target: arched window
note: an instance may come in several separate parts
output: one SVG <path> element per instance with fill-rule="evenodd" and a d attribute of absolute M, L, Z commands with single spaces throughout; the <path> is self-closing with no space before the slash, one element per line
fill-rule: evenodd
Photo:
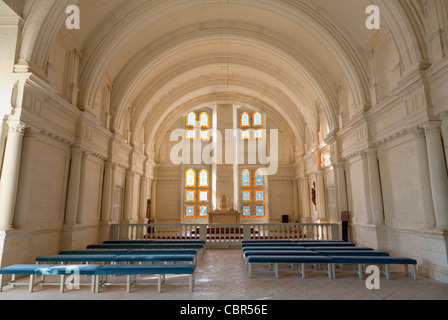
<path fill-rule="evenodd" d="M 191 168 L 185 170 L 185 181 L 184 204 L 184 218 L 188 219 L 201 218 L 207 218 L 210 206 L 211 197 L 210 192 L 210 184 L 211 176 L 209 170 L 196 168 L 196 170 Z"/>
<path fill-rule="evenodd" d="M 186 118 L 186 124 L 188 127 L 192 127 L 196 126 L 197 116 L 198 115 L 194 112 L 192 112 L 188 114 Z"/>
<path fill-rule="evenodd" d="M 240 127 L 249 127 L 251 126 L 250 121 L 250 117 L 249 113 L 245 112 L 243 112 L 240 117 Z"/>
<path fill-rule="evenodd" d="M 196 185 L 195 181 L 196 179 L 196 174 L 195 170 L 191 169 L 190 169 L 186 171 L 185 176 L 185 187 L 188 188 L 195 187 Z"/>
<path fill-rule="evenodd" d="M 199 119 L 200 127 L 203 128 L 209 128 L 210 126 L 210 118 L 208 114 L 209 113 L 203 112 L 199 115 Z"/>
<path fill-rule="evenodd" d="M 254 186 L 257 187 L 264 187 L 264 172 L 260 169 L 259 169 L 255 171 L 254 176 Z"/>
<path fill-rule="evenodd" d="M 241 186 L 244 187 L 251 187 L 251 173 L 250 171 L 246 169 L 241 172 Z"/>
<path fill-rule="evenodd" d="M 256 111 L 253 115 L 253 126 L 256 127 L 262 127 L 263 125 L 263 117 L 261 113 L 257 112 Z"/>
<path fill-rule="evenodd" d="M 208 171 L 204 169 L 199 172 L 199 187 L 203 187 L 208 188 L 209 186 L 209 175 Z"/>

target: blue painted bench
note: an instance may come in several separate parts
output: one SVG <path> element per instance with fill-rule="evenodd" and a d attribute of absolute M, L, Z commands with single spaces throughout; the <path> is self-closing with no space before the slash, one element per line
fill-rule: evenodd
<path fill-rule="evenodd" d="M 355 250 L 370 251 L 374 251 L 374 248 L 364 247 L 340 246 L 326 246 L 328 247 L 322 246 L 304 246 L 304 248 L 315 251 L 318 250 L 324 251 L 329 250 L 337 251 L 344 250 L 357 251 Z"/>
<path fill-rule="evenodd" d="M 278 250 L 280 251 L 274 250 L 247 250 L 249 251 L 244 251 L 243 254 L 245 257 L 254 256 L 259 256 L 266 255 L 264 256 L 281 255 L 285 256 L 304 255 L 318 255 L 318 253 L 310 250 Z"/>
<path fill-rule="evenodd" d="M 331 269 L 332 271 L 331 263 L 332 261 L 329 257 L 316 255 L 300 256 L 266 256 L 251 256 L 247 258 L 248 265 L 248 269 L 249 277 L 252 278 L 252 264 L 257 264 L 261 263 L 274 264 L 274 269 L 275 277 L 278 278 L 278 264 L 299 264 L 299 273 L 301 273 L 303 278 L 305 278 L 305 264 L 324 264 L 328 267 L 323 271 L 329 276 L 327 277 L 331 278 Z"/>
<path fill-rule="evenodd" d="M 312 250 L 317 254 L 327 256 L 389 256 L 389 253 L 383 251 L 367 250 Z"/>
<path fill-rule="evenodd" d="M 290 242 L 286 243 L 257 243 L 241 244 L 241 248 L 252 247 L 299 247 L 302 245 L 293 242 Z"/>
<path fill-rule="evenodd" d="M 273 251 L 278 251 L 283 250 L 283 251 L 302 250 L 310 250 L 306 248 L 299 246 L 295 245 L 297 246 L 251 246 L 242 248 L 242 250 L 243 252 L 248 251 L 264 251 L 268 250 Z"/>
<path fill-rule="evenodd" d="M 155 244 L 98 244 L 88 245 L 85 249 L 124 249 L 128 250 L 133 249 L 203 249 L 205 245 L 201 244 L 172 244 L 167 243 L 163 244 L 159 244 L 153 243 Z"/>
<path fill-rule="evenodd" d="M 0 270 L 0 293 L 3 288 L 3 275 L 12 275 L 12 281 L 8 283 L 14 286 L 24 284 L 16 282 L 16 275 L 26 275 L 31 277 L 28 284 L 30 293 L 32 294 L 35 283 L 35 276 L 42 275 L 42 280 L 38 284 L 43 286 L 46 285 L 55 285 L 53 284 L 45 283 L 45 276 L 60 276 L 61 278 L 59 285 L 61 293 L 64 293 L 65 283 L 65 277 L 73 275 L 86 276 L 92 276 L 91 289 L 94 293 L 95 285 L 95 272 L 103 266 L 99 265 L 47 265 L 39 265 L 35 264 L 33 265 L 15 265 L 4 268 Z"/>
<path fill-rule="evenodd" d="M 356 244 L 352 243 L 344 242 L 323 242 L 315 241 L 311 241 L 309 242 L 298 242 L 297 244 L 301 246 L 308 247 L 356 247 Z"/>
<path fill-rule="evenodd" d="M 96 271 L 96 293 L 99 293 L 99 276 L 105 276 L 112 275 L 116 276 L 127 275 L 126 288 L 127 293 L 130 293 L 131 287 L 133 283 L 131 283 L 131 276 L 142 275 L 158 275 L 158 292 L 162 292 L 162 287 L 165 283 L 166 279 L 165 275 L 188 275 L 189 279 L 189 291 L 192 292 L 194 285 L 194 279 L 195 265 L 189 264 L 182 264 L 178 265 L 111 265 L 100 268 Z"/>
<path fill-rule="evenodd" d="M 141 253 L 143 254 L 108 255 L 83 254 L 81 255 L 47 255 L 36 258 L 37 263 L 86 263 L 115 263 L 152 262 L 188 262 L 196 264 L 196 255 L 190 254 L 191 255 L 179 254 L 171 254 L 167 253 L 161 254 Z"/>
<path fill-rule="evenodd" d="M 151 255 L 160 254 L 180 254 L 193 255 L 197 255 L 197 250 L 193 249 L 142 249 L 126 250 L 122 249 L 108 250 L 110 249 L 100 250 L 85 249 L 83 250 L 70 250 L 62 251 L 57 254 L 62 255 L 133 255 L 140 254 L 138 255 L 147 254 L 153 254 Z"/>
<path fill-rule="evenodd" d="M 130 263 L 137 262 L 141 263 L 146 262 L 167 262 L 165 263 L 174 262 L 188 262 L 192 264 L 196 264 L 196 255 L 191 255 L 169 254 L 158 254 L 154 255 L 148 254 L 133 254 L 135 255 L 127 254 L 129 255 L 114 256 L 112 263 Z"/>
<path fill-rule="evenodd" d="M 38 264 L 43 263 L 82 263 L 112 263 L 117 255 L 88 255 L 82 254 L 84 255 L 47 255 L 35 258 Z"/>
<path fill-rule="evenodd" d="M 204 244 L 197 243 L 175 244 L 168 244 L 170 243 L 162 244 L 157 244 L 152 244 L 98 244 L 88 245 L 85 249 L 96 250 L 104 250 L 119 249 L 132 250 L 141 249 L 139 250 L 146 249 L 196 249 L 200 251 L 203 255 L 205 248 Z"/>
<path fill-rule="evenodd" d="M 201 240 L 108 240 L 103 242 L 103 244 L 189 244 L 187 243 L 196 244 L 201 244 L 205 245 L 207 241 Z"/>
<path fill-rule="evenodd" d="M 386 279 L 389 280 L 390 278 L 390 265 L 405 265 L 405 274 L 409 276 L 408 268 L 409 264 L 413 266 L 413 273 L 414 280 L 417 280 L 417 261 L 413 259 L 405 257 L 399 257 L 381 256 L 377 257 L 369 256 L 331 256 L 332 270 L 332 275 L 335 279 L 335 264 L 351 264 L 358 265 L 358 275 L 361 280 L 363 278 L 362 265 L 385 265 L 385 269 Z"/>

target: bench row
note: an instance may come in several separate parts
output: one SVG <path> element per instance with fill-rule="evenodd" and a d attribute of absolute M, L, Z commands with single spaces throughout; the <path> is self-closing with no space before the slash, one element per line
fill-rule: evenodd
<path fill-rule="evenodd" d="M 358 265 L 358 274 L 360 279 L 362 279 L 362 265 L 385 265 L 386 269 L 385 271 L 386 279 L 390 279 L 390 274 L 389 265 L 405 265 L 405 274 L 408 275 L 408 266 L 412 265 L 413 269 L 412 273 L 415 281 L 417 278 L 417 261 L 413 259 L 405 257 L 392 257 L 385 255 L 380 255 L 376 256 L 372 255 L 366 255 L 362 256 L 358 255 L 332 255 L 331 254 L 326 256 L 317 254 L 301 255 L 258 255 L 248 256 L 247 259 L 249 277 L 252 277 L 253 264 L 274 264 L 274 272 L 276 277 L 278 277 L 278 264 L 299 264 L 299 271 L 304 279 L 305 277 L 305 264 L 322 264 L 325 266 L 324 271 L 330 279 L 335 279 L 335 265 L 340 264 L 349 264 Z"/>
<path fill-rule="evenodd" d="M 0 293 L 4 287 L 3 279 L 4 275 L 12 275 L 12 281 L 8 283 L 14 286 L 22 284 L 15 281 L 16 275 L 22 275 L 31 276 L 28 285 L 31 294 L 35 285 L 38 284 L 43 286 L 48 285 L 54 285 L 54 283 L 45 283 L 45 276 L 61 276 L 59 284 L 62 294 L 66 285 L 65 281 L 67 276 L 75 277 L 76 276 L 91 276 L 91 291 L 95 293 L 99 293 L 100 284 L 100 280 L 109 275 L 116 276 L 127 276 L 126 285 L 126 291 L 130 293 L 133 278 L 136 286 L 136 276 L 141 275 L 139 276 L 158 275 L 158 292 L 161 292 L 166 280 L 166 275 L 181 275 L 189 277 L 188 285 L 191 293 L 193 291 L 194 283 L 195 264 L 182 264 L 174 265 L 170 264 L 156 265 L 28 265 L 14 265 L 0 270 Z M 35 284 L 35 276 L 42 276 L 42 280 Z"/>

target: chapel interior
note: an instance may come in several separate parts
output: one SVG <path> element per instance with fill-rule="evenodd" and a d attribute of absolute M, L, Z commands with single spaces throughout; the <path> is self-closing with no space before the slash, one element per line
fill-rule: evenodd
<path fill-rule="evenodd" d="M 176 225 L 222 223 L 245 224 L 332 224 L 340 233 L 343 213 L 348 213 L 350 242 L 418 260 L 420 275 L 448 283 L 448 0 L 52 0 L 0 0 L 0 267 L 33 261 L 37 256 L 75 249 L 110 239 L 115 225 Z M 380 11 L 365 12 L 373 3 Z M 369 21 L 378 24 L 369 28 Z"/>

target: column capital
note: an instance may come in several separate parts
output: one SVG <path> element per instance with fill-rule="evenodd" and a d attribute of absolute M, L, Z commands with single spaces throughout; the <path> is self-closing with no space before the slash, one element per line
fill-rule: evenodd
<path fill-rule="evenodd" d="M 426 132 L 424 128 L 420 127 L 415 127 L 411 129 L 411 131 L 414 137 L 414 139 L 423 138 L 427 137 L 426 136 Z"/>
<path fill-rule="evenodd" d="M 439 121 L 433 121 L 435 122 L 430 122 L 425 125 L 424 127 L 426 134 L 426 135 L 431 134 L 441 134 L 441 122 Z"/>
<path fill-rule="evenodd" d="M 115 170 L 117 166 L 118 165 L 114 162 L 110 161 L 106 161 L 105 160 L 104 165 L 106 169 L 110 169 Z"/>
<path fill-rule="evenodd" d="M 28 127 L 27 125 L 21 122 L 8 122 L 8 133 L 11 133 L 25 135 L 26 131 Z"/>

